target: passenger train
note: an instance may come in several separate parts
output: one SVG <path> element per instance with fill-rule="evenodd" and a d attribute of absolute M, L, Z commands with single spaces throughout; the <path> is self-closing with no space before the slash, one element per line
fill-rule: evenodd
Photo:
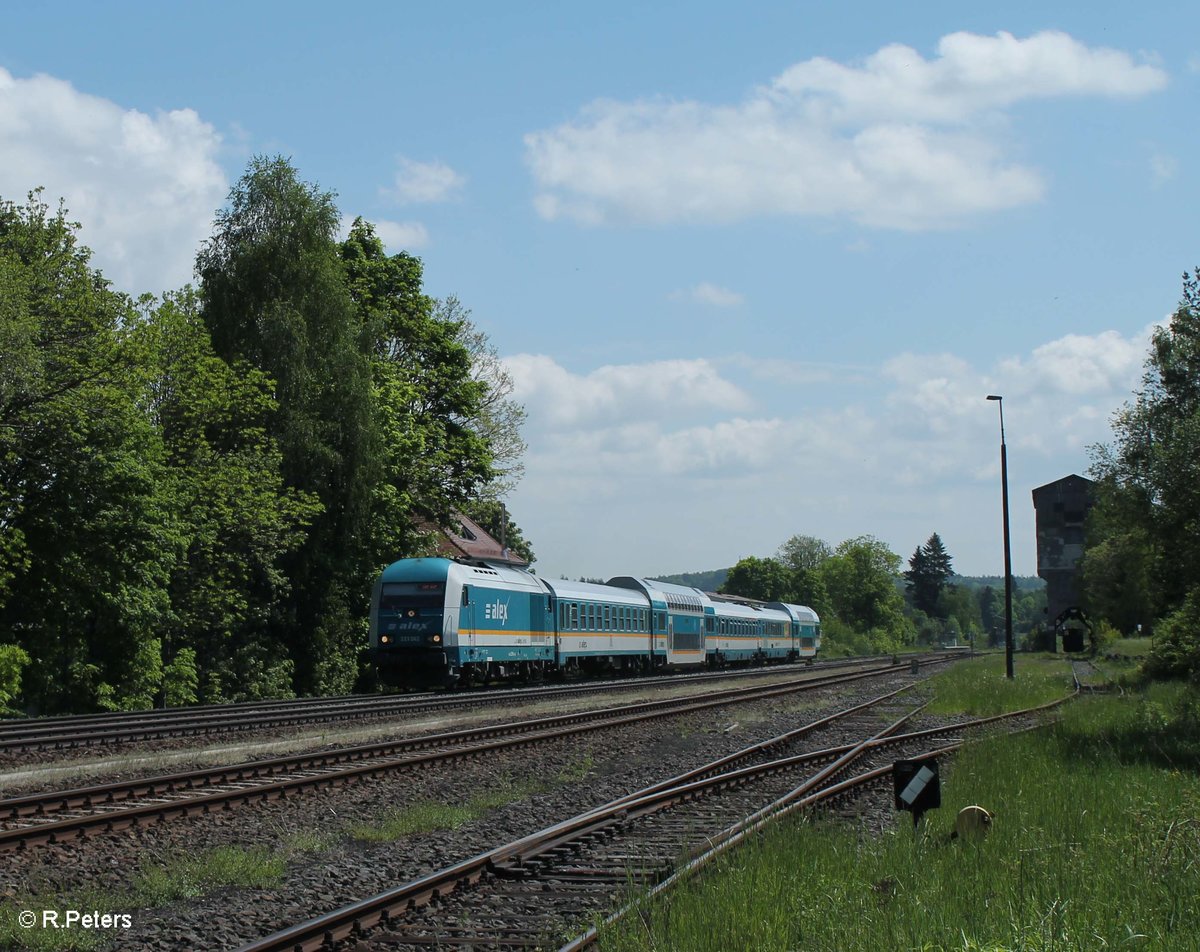
<path fill-rule="evenodd" d="M 385 569 L 374 587 L 370 618 L 370 648 L 383 681 L 408 686 L 454 685 L 517 677 L 535 680 L 553 674 L 632 672 L 791 661 L 813 658 L 821 642 L 820 620 L 813 610 L 799 605 L 734 600 L 689 587 L 629 576 L 612 577 L 605 585 L 546 579 L 505 563 L 441 558 L 399 560 Z"/>

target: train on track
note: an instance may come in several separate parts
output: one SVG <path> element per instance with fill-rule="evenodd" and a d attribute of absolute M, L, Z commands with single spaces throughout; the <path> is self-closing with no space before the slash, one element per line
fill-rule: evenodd
<path fill-rule="evenodd" d="M 545 579 L 505 563 L 468 559 L 422 558 L 397 561 L 385 569 L 374 587 L 370 617 L 370 648 L 383 682 L 411 687 L 446 686 L 514 678 L 534 680 L 558 674 L 642 672 L 782 662 L 813 658 L 821 644 L 820 618 L 810 608 L 778 602 L 766 603 L 728 598 L 689 587 L 622 575 L 602 584 Z"/>

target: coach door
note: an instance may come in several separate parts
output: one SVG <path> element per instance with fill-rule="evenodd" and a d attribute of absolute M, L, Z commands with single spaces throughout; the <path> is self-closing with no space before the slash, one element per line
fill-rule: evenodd
<path fill-rule="evenodd" d="M 668 653 L 667 660 L 669 665 L 696 663 L 695 651 L 688 650 L 695 640 L 686 629 L 691 622 L 690 618 L 682 617 L 677 619 L 669 610 L 667 616 Z"/>
<path fill-rule="evenodd" d="M 469 585 L 464 584 L 462 592 L 462 599 L 460 613 L 460 645 L 472 648 L 476 647 L 475 616 L 475 608 L 473 594 Z"/>

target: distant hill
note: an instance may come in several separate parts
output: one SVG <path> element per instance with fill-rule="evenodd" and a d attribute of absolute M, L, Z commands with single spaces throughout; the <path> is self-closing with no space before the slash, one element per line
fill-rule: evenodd
<path fill-rule="evenodd" d="M 659 581 L 697 588 L 703 591 L 716 592 L 727 578 L 730 568 L 720 569 L 702 572 L 684 573 L 673 575 L 658 575 L 653 577 Z"/>
<path fill-rule="evenodd" d="M 654 576 L 657 580 L 697 588 L 703 591 L 716 592 L 725 581 L 731 569 L 726 568 L 715 570 Z M 1004 580 L 1002 576 L 955 576 L 950 579 L 951 583 L 971 590 L 978 590 L 989 586 L 1002 591 L 1004 587 Z M 1014 576 L 1014 591 L 1020 593 L 1040 590 L 1045 587 L 1045 580 L 1035 576 Z M 898 580 L 903 585 L 903 578 Z"/>

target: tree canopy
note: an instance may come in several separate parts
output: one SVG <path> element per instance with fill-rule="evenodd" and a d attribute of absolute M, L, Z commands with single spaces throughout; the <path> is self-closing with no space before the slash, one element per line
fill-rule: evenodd
<path fill-rule="evenodd" d="M 907 581 L 906 588 L 916 608 L 930 615 L 937 615 L 939 598 L 952 575 L 951 560 L 939 535 L 935 531 L 924 545 L 918 547 L 909 561 L 909 568 L 904 574 Z"/>
<path fill-rule="evenodd" d="M 1082 564 L 1085 597 L 1090 610 L 1127 634 L 1140 624 L 1146 632 L 1160 622 L 1167 633 L 1155 641 L 1153 662 L 1159 670 L 1181 674 L 1200 672 L 1200 632 L 1194 624 L 1200 603 L 1200 267 L 1183 276 L 1182 300 L 1167 325 L 1154 331 L 1140 391 L 1113 419 L 1113 445 L 1094 447 L 1091 475 L 1095 481 L 1095 504 L 1088 521 L 1086 549 Z"/>
<path fill-rule="evenodd" d="M 197 254 L 198 287 L 135 301 L 110 289 L 62 208 L 53 213 L 35 192 L 24 205 L 0 200 L 0 705 L 38 710 L 117 708 L 350 690 L 362 676 L 369 589 L 384 563 L 429 551 L 428 525 L 448 525 L 453 512 L 493 505 L 520 474 L 522 412 L 494 349 L 458 303 L 440 304 L 422 291 L 422 262 L 408 254 L 388 255 L 370 225 L 359 219 L 340 240 L 341 216 L 331 192 L 303 181 L 289 160 L 255 157 L 215 217 L 214 232 Z M 533 553 L 514 525 L 516 543 Z"/>

